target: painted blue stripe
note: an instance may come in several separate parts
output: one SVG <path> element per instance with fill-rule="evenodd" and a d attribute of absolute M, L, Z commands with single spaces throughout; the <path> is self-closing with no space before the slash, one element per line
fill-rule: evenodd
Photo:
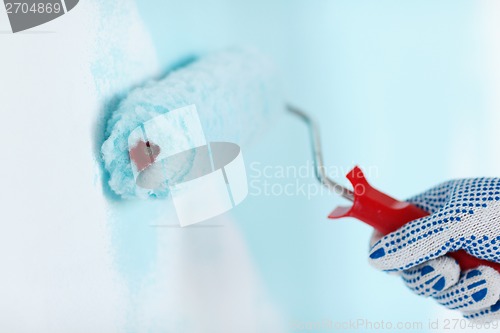
<path fill-rule="evenodd" d="M 474 301 L 478 302 L 485 298 L 485 297 L 487 294 L 487 288 L 485 288 L 471 295 L 474 300 Z"/>
<path fill-rule="evenodd" d="M 427 285 L 431 283 L 436 279 L 439 277 L 440 277 L 440 275 L 436 275 L 436 276 L 432 278 L 425 282 L 426 286 Z"/>
<path fill-rule="evenodd" d="M 421 275 L 423 276 L 429 273 L 434 271 L 434 268 L 432 266 L 428 265 L 427 265 L 423 267 L 422 267 L 421 271 Z"/>
<path fill-rule="evenodd" d="M 473 283 L 467 286 L 468 291 L 469 290 L 474 288 L 480 285 L 482 285 L 486 283 L 486 280 L 480 280 L 480 281 Z"/>
<path fill-rule="evenodd" d="M 469 272 L 468 272 L 466 276 L 466 279 L 469 279 L 473 277 L 478 276 L 482 274 L 479 270 L 473 270 Z"/>

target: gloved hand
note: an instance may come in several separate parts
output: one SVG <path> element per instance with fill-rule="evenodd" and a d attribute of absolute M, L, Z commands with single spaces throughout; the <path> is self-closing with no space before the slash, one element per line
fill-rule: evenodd
<path fill-rule="evenodd" d="M 476 257 L 500 263 L 500 178 L 478 178 L 448 181 L 407 201 L 432 214 L 408 223 L 396 231 L 385 236 L 374 234 L 370 251 L 370 263 L 375 267 L 382 270 L 399 272 L 407 286 L 419 295 L 430 296 L 446 307 L 461 311 L 465 317 L 480 322 L 488 322 L 500 319 L 500 274 L 492 268 L 485 266 L 461 272 L 457 262 L 444 254 L 462 249 Z"/>

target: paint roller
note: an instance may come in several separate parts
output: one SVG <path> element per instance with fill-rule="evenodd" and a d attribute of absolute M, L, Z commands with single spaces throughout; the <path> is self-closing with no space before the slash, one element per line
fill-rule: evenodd
<path fill-rule="evenodd" d="M 283 110 L 284 104 L 280 97 L 277 70 L 269 59 L 254 49 L 244 48 L 237 48 L 211 54 L 194 61 L 170 73 L 161 80 L 150 82 L 131 91 L 111 114 L 107 124 L 105 139 L 101 149 L 105 168 L 109 174 L 109 186 L 120 198 L 149 197 L 166 198 L 170 193 L 168 186 L 153 186 L 154 182 L 159 180 L 152 169 L 138 177 L 140 169 L 147 165 L 149 156 L 156 158 L 160 147 L 163 151 L 163 157 L 170 155 L 169 164 L 177 163 L 161 177 L 164 182 L 177 183 L 204 171 L 192 169 L 193 165 L 205 165 L 201 163 L 193 163 L 193 157 L 203 155 L 185 151 L 203 145 L 204 142 L 228 142 L 243 145 L 249 142 L 265 129 L 273 116 Z M 129 147 L 129 137 L 151 135 L 161 137 L 162 147 L 143 139 L 137 148 Z M 136 152 L 145 152 L 142 157 Z M 173 112 L 183 108 L 184 112 Z M 194 106 L 195 110 L 185 107 Z M 226 147 L 229 151 L 235 147 Z M 228 158 L 222 155 L 220 159 Z"/>
<path fill-rule="evenodd" d="M 207 56 L 171 73 L 159 81 L 153 81 L 129 93 L 109 119 L 107 129 L 107 139 L 101 147 L 105 166 L 110 175 L 109 185 L 114 192 L 123 198 L 140 197 L 166 197 L 173 187 L 164 185 L 179 184 L 197 179 L 202 175 L 211 174 L 210 170 L 221 169 L 218 182 L 209 183 L 214 187 L 228 182 L 228 168 L 224 168 L 225 163 L 243 167 L 240 150 L 234 147 L 220 146 L 221 142 L 240 144 L 246 142 L 268 124 L 272 117 L 285 109 L 285 104 L 282 100 L 275 68 L 267 58 L 255 50 L 247 49 L 234 49 Z M 353 186 L 352 191 L 325 176 L 317 127 L 307 114 L 293 107 L 286 108 L 310 125 L 317 176 L 321 183 L 336 193 L 353 202 L 352 206 L 338 208 L 330 214 L 329 218 L 354 217 L 370 225 L 385 234 L 393 231 L 410 221 L 428 215 L 425 211 L 408 203 L 399 201 L 371 187 L 358 167 L 354 168 L 347 176 Z M 462 269 L 474 268 L 481 264 L 490 266 L 500 271 L 500 265 L 475 258 L 462 250 L 451 254 L 460 264 Z M 170 161 L 157 168 L 157 161 Z M 215 145 L 207 143 L 207 137 L 219 144 Z M 200 198 L 200 205 L 207 203 Z M 211 148 L 218 152 L 212 155 Z"/>
<path fill-rule="evenodd" d="M 172 198 L 180 224 L 184 226 L 202 221 L 225 212 L 239 203 L 246 197 L 248 190 L 244 163 L 240 146 L 245 145 L 265 129 L 275 114 L 283 110 L 284 104 L 280 97 L 277 71 L 271 61 L 256 50 L 245 48 L 239 48 L 211 54 L 174 71 L 161 80 L 151 82 L 130 92 L 112 112 L 107 124 L 106 139 L 101 149 L 105 167 L 109 174 L 109 187 L 123 199 L 138 197 Z"/>
<path fill-rule="evenodd" d="M 311 116 L 299 109 L 292 107 L 288 107 L 288 111 L 302 119 L 309 127 L 316 177 L 319 182 L 333 192 L 352 202 L 351 206 L 340 206 L 336 208 L 329 214 L 328 218 L 333 219 L 352 217 L 371 226 L 380 233 L 385 235 L 395 231 L 409 222 L 430 215 L 426 211 L 408 202 L 398 200 L 371 186 L 360 168 L 356 165 L 346 176 L 352 185 L 353 190 L 346 188 L 337 182 L 329 178 L 325 170 L 318 126 Z M 446 253 L 456 260 L 462 271 L 474 268 L 483 265 L 491 267 L 500 273 L 500 263 L 493 262 L 477 258 L 463 250 Z"/>

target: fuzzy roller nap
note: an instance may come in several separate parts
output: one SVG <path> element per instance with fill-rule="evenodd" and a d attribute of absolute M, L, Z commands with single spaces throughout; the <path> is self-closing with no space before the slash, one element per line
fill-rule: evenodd
<path fill-rule="evenodd" d="M 203 58 L 171 73 L 159 81 L 153 81 L 140 88 L 136 88 L 127 95 L 112 114 L 107 124 L 106 139 L 102 146 L 104 165 L 110 176 L 109 187 L 122 198 L 147 197 L 153 195 L 151 191 L 137 186 L 135 182 L 128 150 L 128 138 L 131 132 L 145 122 L 157 116 L 191 104 L 195 105 L 206 137 L 211 141 L 230 141 L 241 145 L 257 134 L 270 120 L 273 115 L 283 109 L 283 101 L 279 99 L 278 84 L 275 69 L 269 60 L 254 50 L 244 49 L 236 49 L 213 54 Z M 154 197 L 167 197 L 168 189 L 154 191 Z M 171 145 L 181 144 L 173 139 Z"/>

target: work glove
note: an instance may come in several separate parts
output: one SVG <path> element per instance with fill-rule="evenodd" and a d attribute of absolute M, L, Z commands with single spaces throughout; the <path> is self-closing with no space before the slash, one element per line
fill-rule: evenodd
<path fill-rule="evenodd" d="M 491 267 L 482 266 L 461 272 L 457 262 L 445 254 L 462 249 L 475 257 L 495 262 L 500 262 L 500 178 L 478 178 L 448 181 L 407 200 L 409 202 L 430 213 L 430 215 L 410 222 L 399 229 L 385 236 L 375 233 L 372 238 L 369 260 L 372 265 L 378 269 L 398 273 L 409 288 L 419 295 L 433 298 L 447 308 L 461 311 L 466 318 L 483 323 L 500 319 L 500 274 Z"/>

